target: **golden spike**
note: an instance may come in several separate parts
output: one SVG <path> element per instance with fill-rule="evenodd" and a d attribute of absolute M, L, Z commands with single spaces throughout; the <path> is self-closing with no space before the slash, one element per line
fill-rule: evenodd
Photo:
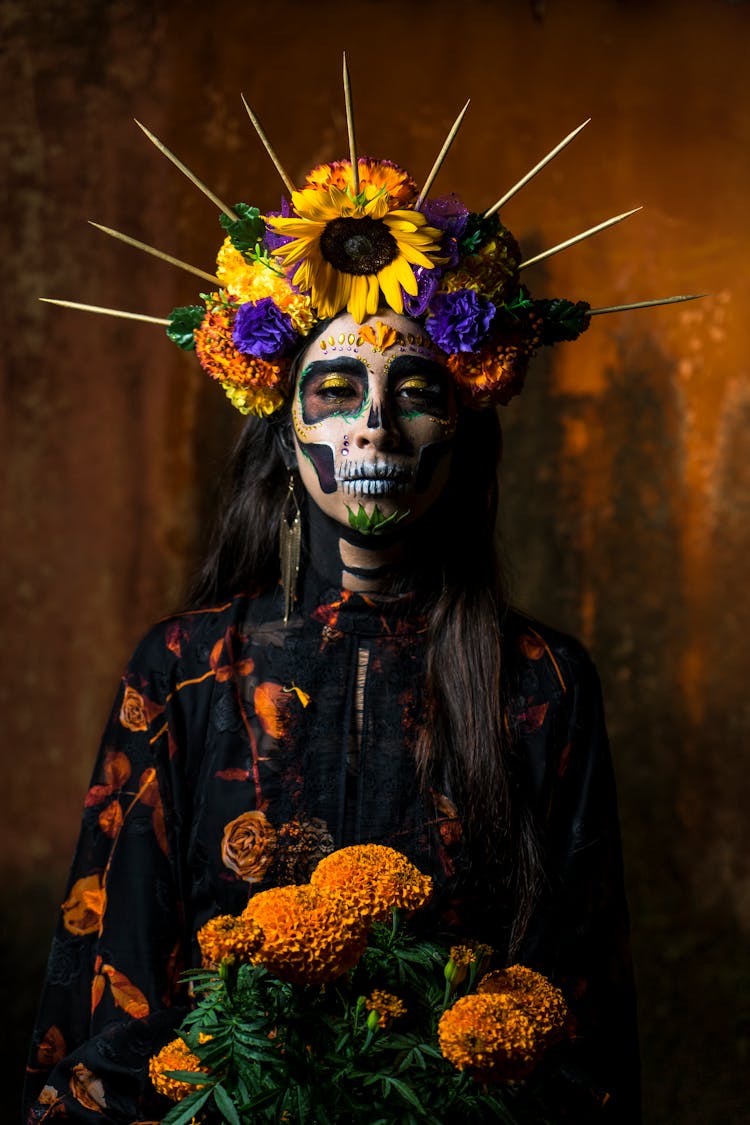
<path fill-rule="evenodd" d="M 248 115 L 258 136 L 266 150 L 278 172 L 285 186 L 290 194 L 295 192 L 296 188 L 281 164 L 274 150 L 257 117 L 252 110 L 242 93 L 241 95 L 242 100 Z"/>
<path fill-rule="evenodd" d="M 459 129 L 469 106 L 471 99 L 468 99 L 455 121 L 427 178 L 418 198 L 414 209 L 420 211 L 424 202 Z"/>
<path fill-rule="evenodd" d="M 602 307 L 588 310 L 587 316 L 592 316 L 613 313 L 689 301 L 703 298 L 710 295 L 706 293 L 701 294 L 672 296 L 665 298 L 608 307 Z"/>
<path fill-rule="evenodd" d="M 129 312 L 103 307 L 62 300 L 42 297 L 38 299 L 45 303 L 49 303 L 63 307 L 121 318 L 136 320 L 168 326 L 170 322 L 168 319 L 159 318 L 143 314 Z"/>
<path fill-rule="evenodd" d="M 347 126 L 353 184 L 353 193 L 356 197 L 359 192 L 359 175 L 352 100 L 350 79 L 345 50 L 343 56 L 343 80 Z"/>
<path fill-rule="evenodd" d="M 95 222 L 89 219 L 90 225 L 114 238 L 154 256 L 170 264 L 186 271 L 221 288 L 221 283 L 217 277 L 191 265 L 118 231 Z"/>
<path fill-rule="evenodd" d="M 204 194 L 226 215 L 234 221 L 238 221 L 240 217 L 217 196 L 183 163 L 152 133 L 138 120 L 134 119 L 136 124 L 154 145 Z"/>
<path fill-rule="evenodd" d="M 629 211 L 611 218 L 551 248 L 521 263 L 518 268 L 522 270 L 559 252 L 603 230 L 620 222 L 641 210 L 640 206 Z"/>
<path fill-rule="evenodd" d="M 539 172 L 561 152 L 582 130 L 592 119 L 588 118 L 580 125 L 570 133 L 521 179 L 511 188 L 494 204 L 484 212 L 484 218 L 489 217 L 499 210 Z"/>

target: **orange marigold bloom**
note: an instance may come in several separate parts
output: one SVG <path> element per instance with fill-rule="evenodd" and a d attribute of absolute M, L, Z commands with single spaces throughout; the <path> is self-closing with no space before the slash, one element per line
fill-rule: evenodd
<path fill-rule="evenodd" d="M 176 1102 L 181 1100 L 191 1093 L 202 1088 L 167 1076 L 166 1071 L 187 1071 L 197 1073 L 203 1072 L 199 1060 L 182 1039 L 177 1038 L 169 1043 L 149 1060 L 149 1077 L 157 1092 Z M 210 1037 L 202 1035 L 201 1043 Z"/>
<path fill-rule="evenodd" d="M 353 968 L 360 958 L 366 945 L 367 933 L 364 921 L 351 906 L 339 897 L 326 894 L 308 884 L 271 888 L 252 897 L 241 917 L 253 921 L 261 927 L 264 937 L 262 946 L 250 959 L 255 963 L 261 964 L 284 980 L 301 984 L 322 984 L 333 980 Z"/>
<path fill-rule="evenodd" d="M 398 997 L 393 994 L 380 990 L 374 990 L 365 1001 L 365 1005 L 368 1011 L 377 1013 L 378 1019 L 378 1027 L 385 1029 L 390 1022 L 406 1014 L 407 1008 L 404 1002 Z"/>
<path fill-rule="evenodd" d="M 562 993 L 543 975 L 521 965 L 513 965 L 504 970 L 488 973 L 478 985 L 478 993 L 488 995 L 501 995 L 520 1008 L 533 1023 L 537 1034 L 544 1037 L 545 1047 L 562 1037 L 569 1017 L 569 1012 Z"/>
<path fill-rule="evenodd" d="M 211 377 L 219 382 L 232 403 L 242 413 L 266 417 L 273 413 L 283 404 L 288 372 L 288 364 L 274 364 L 254 356 L 241 353 L 235 346 L 232 337 L 232 328 L 236 314 L 235 308 L 218 305 L 208 311 L 194 334 L 196 354 L 202 367 Z"/>
<path fill-rule="evenodd" d="M 322 859 L 311 876 L 311 884 L 320 890 L 340 896 L 358 912 L 366 922 L 381 921 L 389 916 L 393 908 L 415 910 L 426 905 L 432 890 L 432 879 L 422 874 L 405 856 L 393 849 L 381 845 L 367 844 L 343 848 Z"/>
<path fill-rule="evenodd" d="M 248 962 L 253 954 L 259 949 L 263 941 L 263 932 L 259 925 L 252 920 L 230 915 L 220 915 L 207 922 L 198 932 L 198 941 L 203 957 L 204 966 L 216 965 L 226 957 L 236 958 L 243 962 Z"/>
<path fill-rule="evenodd" d="M 462 398 L 470 407 L 483 407 L 493 403 L 504 405 L 522 391 L 529 362 L 540 345 L 542 321 L 539 315 L 527 312 L 523 320 L 514 320 L 508 315 L 501 321 L 498 317 L 493 324 L 493 331 L 497 338 L 478 353 L 457 353 L 448 356 L 447 365 L 456 380 Z"/>
<path fill-rule="evenodd" d="M 518 1081 L 531 1072 L 541 1056 L 545 1045 L 536 1032 L 534 1022 L 507 997 L 499 995 L 471 994 L 460 999 L 442 1015 L 438 1027 L 438 1039 L 442 1054 L 459 1070 L 467 1069 L 480 1081 Z"/>
<path fill-rule="evenodd" d="M 405 170 L 386 160 L 377 161 L 366 157 L 358 157 L 359 191 L 369 188 L 378 191 L 384 190 L 389 200 L 399 207 L 408 206 L 417 196 L 417 185 Z M 319 165 L 309 172 L 306 178 L 306 186 L 327 188 L 332 185 L 344 191 L 348 188 L 353 188 L 351 160 L 341 160 Z"/>

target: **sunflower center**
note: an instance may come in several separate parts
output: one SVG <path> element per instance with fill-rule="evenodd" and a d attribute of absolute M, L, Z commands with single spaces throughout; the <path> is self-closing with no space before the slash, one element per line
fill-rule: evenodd
<path fill-rule="evenodd" d="M 378 273 L 398 257 L 399 251 L 396 240 L 382 220 L 364 216 L 360 218 L 341 218 L 330 221 L 326 226 L 320 238 L 320 249 L 323 256 L 333 267 L 341 272 L 356 275 L 369 275 Z"/>

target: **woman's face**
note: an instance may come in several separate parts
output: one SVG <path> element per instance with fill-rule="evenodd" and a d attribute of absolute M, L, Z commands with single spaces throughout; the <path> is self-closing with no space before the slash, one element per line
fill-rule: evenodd
<path fill-rule="evenodd" d="M 444 364 L 445 356 L 428 338 L 420 324 L 390 311 L 379 312 L 359 326 L 348 313 L 337 316 L 303 354 L 292 401 L 292 419 L 298 467 L 305 488 L 320 509 L 342 525 L 373 533 L 382 519 L 390 519 L 383 531 L 418 518 L 438 499 L 447 481 L 458 409 L 452 380 Z"/>

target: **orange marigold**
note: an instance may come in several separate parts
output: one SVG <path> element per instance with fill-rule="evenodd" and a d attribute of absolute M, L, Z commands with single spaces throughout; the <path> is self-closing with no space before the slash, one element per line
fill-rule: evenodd
<path fill-rule="evenodd" d="M 262 417 L 272 414 L 283 404 L 289 364 L 274 364 L 254 356 L 241 353 L 233 344 L 232 329 L 237 309 L 217 304 L 207 312 L 194 335 L 196 353 L 200 363 L 209 376 L 219 382 L 235 408 L 244 414 L 252 413 Z"/>
<path fill-rule="evenodd" d="M 365 1005 L 368 1011 L 376 1013 L 378 1026 L 383 1029 L 387 1027 L 390 1022 L 406 1014 L 407 1008 L 404 1002 L 398 997 L 388 992 L 375 989 L 365 1001 Z"/>
<path fill-rule="evenodd" d="M 264 934 L 263 944 L 251 957 L 252 962 L 261 964 L 285 980 L 301 984 L 322 984 L 333 980 L 353 968 L 360 958 L 366 945 L 367 931 L 363 920 L 353 908 L 339 897 L 325 894 L 309 884 L 271 888 L 252 897 L 241 918 L 258 923 Z"/>
<path fill-rule="evenodd" d="M 168 1077 L 166 1071 L 187 1071 L 197 1073 L 202 1073 L 200 1061 L 183 1040 L 178 1038 L 169 1043 L 149 1060 L 149 1077 L 157 1092 L 176 1102 L 181 1100 L 200 1087 Z M 208 1037 L 201 1034 L 201 1042 L 205 1041 Z"/>
<path fill-rule="evenodd" d="M 408 206 L 417 196 L 417 185 L 405 170 L 387 160 L 375 160 L 365 157 L 359 157 L 357 162 L 359 187 L 360 192 L 367 189 L 370 193 L 384 191 L 393 206 L 403 207 Z M 327 188 L 333 185 L 344 191 L 348 188 L 353 188 L 351 160 L 341 160 L 319 165 L 310 171 L 306 178 L 306 186 Z"/>
<path fill-rule="evenodd" d="M 358 912 L 366 922 L 381 921 L 389 916 L 393 908 L 415 910 L 426 905 L 432 890 L 432 879 L 422 874 L 405 856 L 393 849 L 381 845 L 367 844 L 343 848 L 322 859 L 311 876 L 311 884 L 321 890 L 340 896 Z"/>
<path fill-rule="evenodd" d="M 544 1045 L 537 1034 L 534 1022 L 507 997 L 499 995 L 471 994 L 460 999 L 442 1015 L 438 1027 L 438 1039 L 442 1054 L 459 1070 L 468 1069 L 479 1081 L 518 1081 L 530 1073 L 543 1053 Z"/>
<path fill-rule="evenodd" d="M 246 963 L 260 947 L 263 941 L 263 931 L 257 923 L 250 919 L 228 915 L 220 915 L 207 922 L 198 932 L 198 941 L 203 957 L 204 965 L 216 965 L 223 959 L 229 957 L 236 958 Z"/>
<path fill-rule="evenodd" d="M 527 312 L 522 319 L 516 320 L 508 314 L 494 322 L 493 331 L 497 338 L 478 353 L 456 353 L 448 357 L 447 364 L 455 379 L 462 397 L 469 407 L 483 407 L 493 403 L 504 405 L 522 391 L 529 362 L 540 345 L 542 322 L 537 314 Z"/>
<path fill-rule="evenodd" d="M 521 1009 L 529 1020 L 533 1022 L 537 1034 L 542 1037 L 546 1047 L 563 1036 L 569 1017 L 569 1012 L 562 993 L 545 976 L 521 965 L 513 965 L 501 971 L 489 972 L 478 985 L 478 993 L 488 995 L 501 995 Z"/>

